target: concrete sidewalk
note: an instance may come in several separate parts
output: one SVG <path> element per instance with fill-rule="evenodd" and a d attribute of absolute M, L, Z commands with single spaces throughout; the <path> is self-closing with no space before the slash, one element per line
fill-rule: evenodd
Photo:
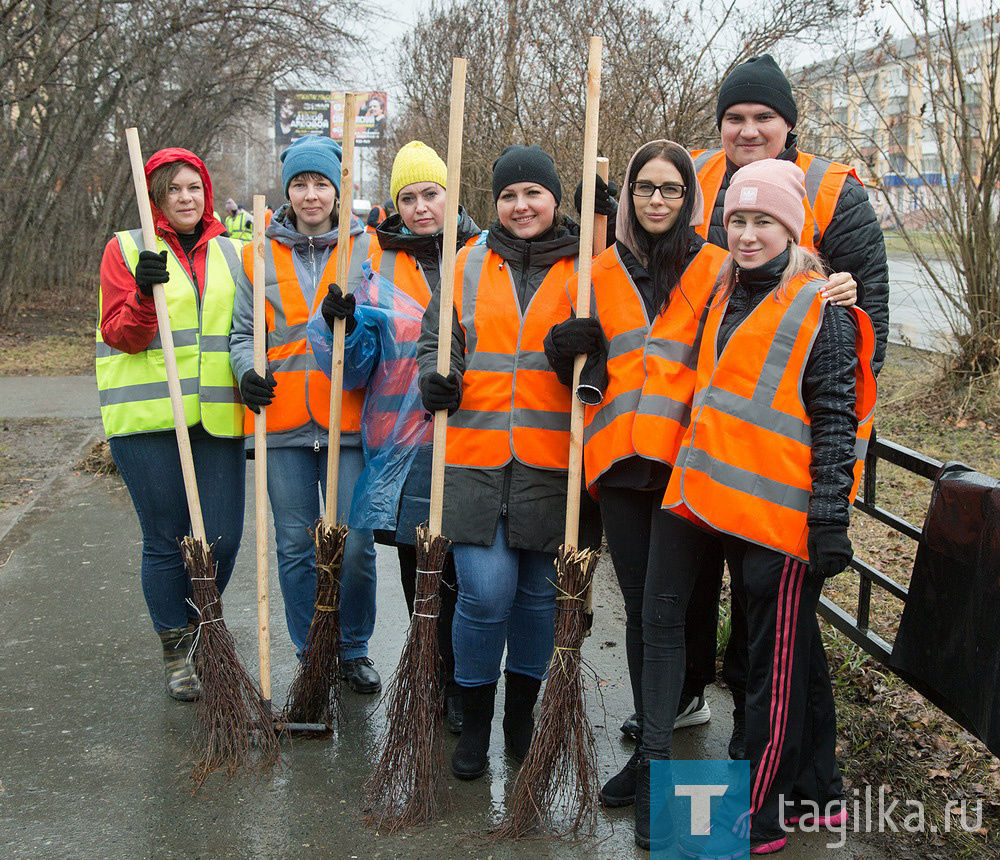
<path fill-rule="evenodd" d="M 100 418 L 100 407 L 95 376 L 37 377 L 0 377 L 0 418 Z"/>
<path fill-rule="evenodd" d="M 337 735 L 323 740 L 296 739 L 285 745 L 285 766 L 255 781 L 211 779 L 198 795 L 191 794 L 194 706 L 171 701 L 164 693 L 158 642 L 149 623 L 139 581 L 140 532 L 128 494 L 119 480 L 60 473 L 0 541 L 0 843 L 4 860 L 132 860 L 136 858 L 407 858 L 437 860 L 546 857 L 555 860 L 603 860 L 650 857 L 632 844 L 632 808 L 600 811 L 597 837 L 586 841 L 532 840 L 520 843 L 493 843 L 476 838 L 500 819 L 516 770 L 503 751 L 500 692 L 487 776 L 469 784 L 444 776 L 450 806 L 433 826 L 389 837 L 367 829 L 359 822 L 358 793 L 370 769 L 385 710 L 378 699 L 344 692 L 346 719 Z M 631 754 L 617 727 L 631 711 L 620 593 L 606 558 L 598 568 L 595 630 L 583 647 L 601 682 L 588 692 L 588 711 L 595 730 L 602 779 L 616 772 Z M 92 417 L 98 414 L 93 377 L 45 379 L 0 378 L 0 417 Z M 225 602 L 225 616 L 251 671 L 256 672 L 256 604 L 251 473 L 243 548 Z M 394 550 L 379 547 L 379 615 L 370 653 L 387 682 L 398 657 L 408 627 Z M 713 687 L 708 694 L 713 716 L 709 724 L 677 732 L 674 749 L 677 759 L 724 758 L 731 727 L 729 693 Z M 840 836 L 796 833 L 781 856 L 793 860 L 886 860 L 887 855 L 851 832 L 843 848 L 826 848 Z M 273 692 L 280 705 L 294 668 L 294 652 L 286 634 L 272 549 L 271 570 Z M 81 446 L 100 423 L 80 420 Z M 445 756 L 450 757 L 456 739 L 446 736 Z"/>

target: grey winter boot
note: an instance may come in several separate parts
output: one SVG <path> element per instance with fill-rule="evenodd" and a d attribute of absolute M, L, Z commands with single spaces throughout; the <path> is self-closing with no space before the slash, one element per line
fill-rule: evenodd
<path fill-rule="evenodd" d="M 200 683 L 196 673 L 193 658 L 188 659 L 194 640 L 194 632 L 185 627 L 166 630 L 158 633 L 162 645 L 167 694 L 178 701 L 196 701 L 200 696 Z"/>

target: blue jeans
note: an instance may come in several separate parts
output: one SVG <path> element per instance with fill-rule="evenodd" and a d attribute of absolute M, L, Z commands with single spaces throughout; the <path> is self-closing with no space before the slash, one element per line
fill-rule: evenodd
<path fill-rule="evenodd" d="M 268 449 L 268 493 L 275 525 L 279 579 L 290 637 L 299 653 L 303 651 L 314 612 L 316 579 L 314 542 L 309 532 L 321 515 L 321 495 L 325 496 L 327 461 L 327 448 L 278 447 Z M 348 533 L 342 569 L 341 598 L 341 655 L 344 660 L 367 655 L 368 642 L 374 629 L 376 600 L 375 550 L 372 530 L 351 528 Z M 337 504 L 338 520 L 347 520 L 355 484 L 364 465 L 361 447 L 341 447 Z"/>
<path fill-rule="evenodd" d="M 509 548 L 507 544 L 506 517 L 499 517 L 492 547 L 456 543 L 453 550 L 458 586 L 458 596 L 452 630 L 455 659 L 455 681 L 462 686 L 478 686 L 493 683 L 499 679 L 501 662 L 505 646 L 507 650 L 506 670 L 540 679 L 544 677 L 553 650 L 556 586 L 555 554 Z"/>
<path fill-rule="evenodd" d="M 197 616 L 186 602 L 192 591 L 180 551 L 179 540 L 190 533 L 190 521 L 175 433 L 171 430 L 113 437 L 109 440 L 112 457 L 131 495 L 142 532 L 141 584 L 154 629 L 158 632 L 184 627 Z M 196 424 L 189 432 L 206 536 L 210 543 L 214 542 L 213 556 L 216 564 L 216 580 L 220 593 L 224 590 L 232 574 L 243 531 L 245 480 L 245 458 L 243 440 L 212 437 Z"/>

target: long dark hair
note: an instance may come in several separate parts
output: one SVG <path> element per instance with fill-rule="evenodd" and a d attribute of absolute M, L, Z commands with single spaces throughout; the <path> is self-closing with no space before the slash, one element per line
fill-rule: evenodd
<path fill-rule="evenodd" d="M 673 291 L 679 283 L 685 268 L 691 230 L 689 225 L 696 195 L 697 179 L 690 156 L 677 145 L 667 141 L 653 141 L 640 148 L 633 157 L 629 174 L 626 179 L 626 193 L 631 194 L 630 187 L 642 168 L 654 158 L 662 158 L 676 167 L 687 190 L 675 223 L 666 233 L 654 235 L 647 232 L 638 221 L 635 206 L 631 205 L 628 211 L 632 234 L 642 257 L 647 259 L 646 267 L 653 281 L 656 304 L 661 309 L 665 307 Z"/>

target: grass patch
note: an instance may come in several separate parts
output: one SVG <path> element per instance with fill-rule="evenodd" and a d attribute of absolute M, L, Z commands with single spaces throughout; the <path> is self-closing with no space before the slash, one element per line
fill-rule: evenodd
<path fill-rule="evenodd" d="M 94 303 L 68 302 L 54 307 L 30 305 L 21 308 L 0 330 L 0 375 L 37 376 L 87 375 L 94 374 L 96 309 Z"/>

